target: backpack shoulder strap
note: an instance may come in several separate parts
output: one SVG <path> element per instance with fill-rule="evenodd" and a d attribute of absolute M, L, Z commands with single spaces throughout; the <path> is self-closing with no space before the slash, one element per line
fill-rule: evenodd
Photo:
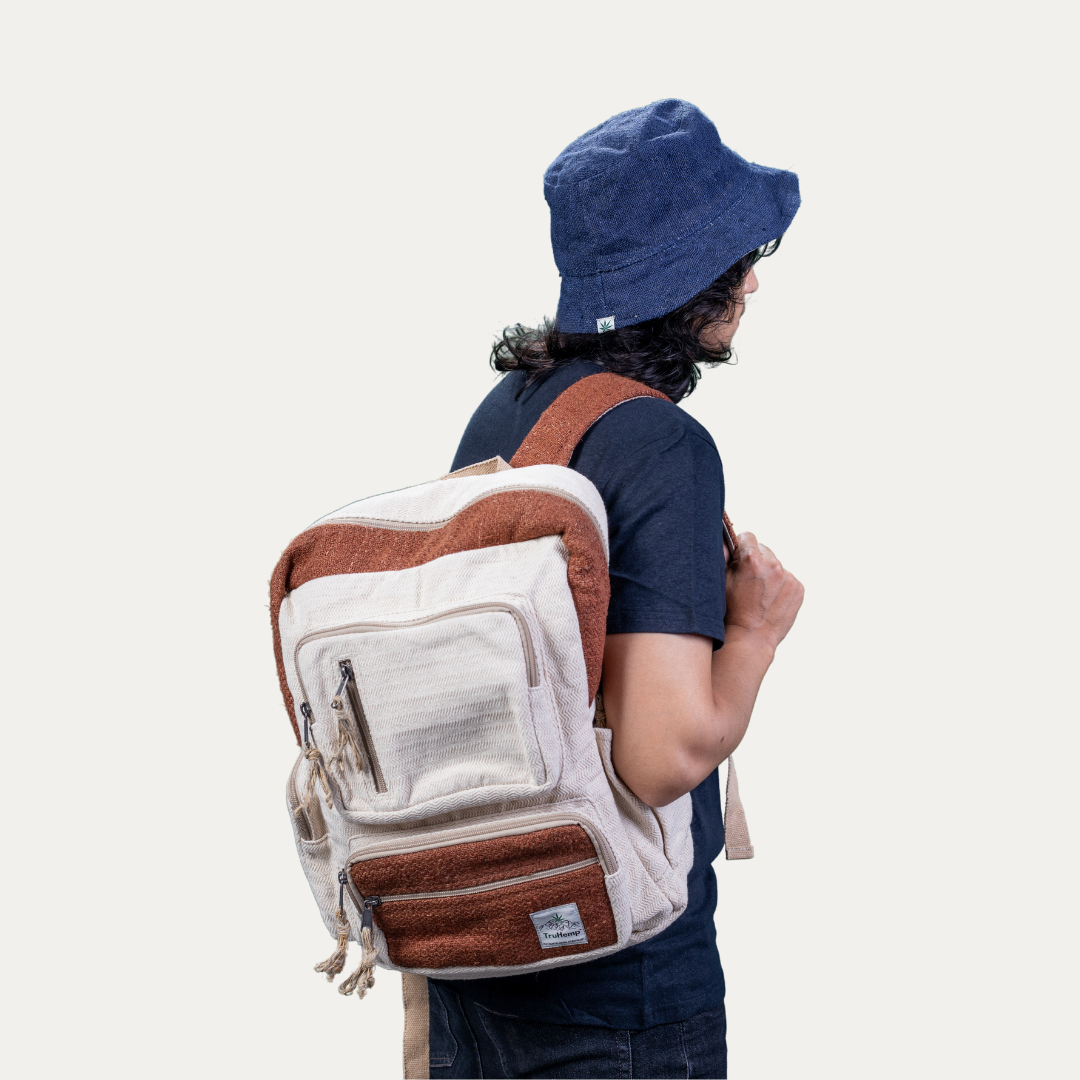
<path fill-rule="evenodd" d="M 568 465 L 578 444 L 595 422 L 616 406 L 630 400 L 647 397 L 670 401 L 666 395 L 635 380 L 609 372 L 600 372 L 577 381 L 561 393 L 547 408 L 525 438 L 509 463 L 516 468 L 540 464 Z M 731 521 L 726 512 L 723 516 L 723 527 L 730 554 L 734 556 L 738 549 L 738 541 Z M 469 468 L 494 471 L 487 462 Z M 460 474 L 465 475 L 469 470 L 460 470 Z"/>
<path fill-rule="evenodd" d="M 552 464 L 567 466 L 577 445 L 594 423 L 614 407 L 628 400 L 650 397 L 671 401 L 666 395 L 632 379 L 609 372 L 601 372 L 579 380 L 562 392 L 547 408 L 527 435 L 509 463 L 515 468 L 541 464 Z"/>
<path fill-rule="evenodd" d="M 577 445 L 594 423 L 609 411 L 623 402 L 645 397 L 653 397 L 671 401 L 666 395 L 634 380 L 607 371 L 582 378 L 562 392 L 543 413 L 512 458 L 510 465 L 517 468 L 540 464 L 568 465 Z M 750 841 L 733 761 L 729 755 L 725 805 L 726 858 L 739 860 L 754 858 L 754 849 Z M 730 555 L 734 558 L 739 546 L 731 520 L 725 511 L 723 515 L 723 528 Z M 596 706 L 602 717 L 602 703 L 598 694 Z"/>

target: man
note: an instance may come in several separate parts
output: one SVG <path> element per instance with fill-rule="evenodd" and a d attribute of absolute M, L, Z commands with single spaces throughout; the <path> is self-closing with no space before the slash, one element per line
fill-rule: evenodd
<path fill-rule="evenodd" d="M 609 515 L 611 593 L 603 671 L 603 696 L 617 773 L 642 802 L 659 807 L 692 793 L 694 858 L 686 911 L 660 935 L 597 961 L 504 979 L 429 981 L 431 1076 L 647 1077 L 726 1076 L 725 986 L 715 940 L 716 881 L 711 866 L 722 850 L 724 838 L 717 769 L 743 738 L 762 678 L 801 606 L 803 588 L 749 532 L 739 536 L 738 556 L 727 564 L 722 529 L 724 482 L 720 459 L 709 432 L 674 404 L 693 390 L 701 368 L 728 360 L 747 296 L 758 288 L 755 261 L 774 250 L 800 204 L 795 174 L 749 164 L 722 144 L 712 123 L 690 103 L 668 99 L 614 116 L 567 147 L 545 174 L 545 194 L 551 208 L 553 249 L 562 278 L 558 317 L 536 329 L 514 326 L 493 349 L 492 365 L 508 374 L 480 405 L 462 438 L 453 469 L 499 454 L 508 461 L 547 405 L 576 380 L 603 369 L 636 379 L 670 397 L 633 399 L 604 415 L 583 438 L 569 464 L 596 484 Z"/>

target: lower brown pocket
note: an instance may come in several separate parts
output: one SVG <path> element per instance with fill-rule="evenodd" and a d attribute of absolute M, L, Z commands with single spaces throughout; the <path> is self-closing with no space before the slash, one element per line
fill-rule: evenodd
<path fill-rule="evenodd" d="M 521 965 L 551 957 L 580 954 L 617 943 L 617 930 L 604 882 L 604 872 L 589 837 L 579 825 L 566 825 L 526 833 L 377 858 L 353 864 L 348 872 L 361 896 L 379 899 L 372 913 L 386 937 L 390 960 L 401 967 L 432 968 Z"/>

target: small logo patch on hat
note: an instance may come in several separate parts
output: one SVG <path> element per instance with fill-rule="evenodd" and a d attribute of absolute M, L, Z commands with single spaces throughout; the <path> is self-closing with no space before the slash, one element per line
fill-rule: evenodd
<path fill-rule="evenodd" d="M 602 333 L 615 330 L 615 316 L 608 316 L 597 319 L 596 324 L 598 333 Z"/>
<path fill-rule="evenodd" d="M 586 943 L 589 942 L 576 903 L 571 903 L 529 914 L 543 949 Z"/>

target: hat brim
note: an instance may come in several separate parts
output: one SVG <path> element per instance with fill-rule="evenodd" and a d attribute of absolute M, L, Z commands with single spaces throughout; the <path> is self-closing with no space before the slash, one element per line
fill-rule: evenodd
<path fill-rule="evenodd" d="M 800 205 L 798 177 L 792 172 L 749 164 L 744 190 L 737 200 L 702 228 L 647 257 L 611 271 L 584 276 L 563 276 L 557 318 L 558 329 L 568 333 L 598 333 L 598 320 L 612 320 L 615 329 L 650 320 L 673 311 L 708 286 L 746 254 L 782 235 L 789 227 Z M 639 311 L 631 308 L 643 296 L 649 297 L 649 306 Z"/>

